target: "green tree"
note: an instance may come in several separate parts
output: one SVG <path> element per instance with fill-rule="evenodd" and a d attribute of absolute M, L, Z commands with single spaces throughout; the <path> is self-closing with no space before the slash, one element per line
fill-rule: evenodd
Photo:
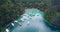
<path fill-rule="evenodd" d="M 14 0 L 13 1 L 11 0 L 0 0 L 0 28 L 1 30 L 3 26 L 4 27 L 8 24 L 14 20 L 19 16 L 22 14 L 23 14 L 23 9 L 22 8 L 24 7 L 19 6 L 21 5 L 16 4 Z"/>

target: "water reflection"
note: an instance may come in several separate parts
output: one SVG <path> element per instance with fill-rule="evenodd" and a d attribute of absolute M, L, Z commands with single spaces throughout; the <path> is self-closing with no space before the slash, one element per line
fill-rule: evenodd
<path fill-rule="evenodd" d="M 27 11 L 31 11 L 31 12 L 27 12 L 25 14 L 22 15 L 26 15 L 22 17 L 21 20 L 24 21 L 21 27 L 19 25 L 17 26 L 11 32 L 57 32 L 57 31 L 54 31 L 50 29 L 48 26 L 46 26 L 46 24 L 44 23 L 44 18 L 43 18 L 44 13 L 41 12 L 41 13 L 37 13 L 38 10 L 37 9 L 27 9 Z M 30 13 L 30 15 L 35 15 L 32 17 L 29 16 L 29 13 Z M 26 16 L 27 14 L 28 16 Z M 32 11 L 34 11 L 32 12 Z M 28 14 L 27 13 L 28 13 Z M 29 16 L 29 17 L 28 16 Z M 20 23 L 20 22 L 19 23 Z"/>

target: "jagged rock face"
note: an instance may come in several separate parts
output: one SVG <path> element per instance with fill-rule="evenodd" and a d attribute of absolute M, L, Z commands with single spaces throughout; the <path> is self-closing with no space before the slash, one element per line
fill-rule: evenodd
<path fill-rule="evenodd" d="M 60 16 L 56 16 L 56 18 L 54 18 L 52 22 L 55 26 L 60 27 Z"/>
<path fill-rule="evenodd" d="M 50 4 L 50 9 L 57 12 L 60 12 L 60 0 L 52 0 Z"/>
<path fill-rule="evenodd" d="M 52 5 L 60 5 L 60 0 L 53 0 L 52 3 Z"/>
<path fill-rule="evenodd" d="M 51 9 L 56 12 L 60 12 L 60 0 L 53 0 L 51 3 Z M 60 16 L 56 16 L 53 20 L 52 23 L 58 27 L 60 27 Z"/>

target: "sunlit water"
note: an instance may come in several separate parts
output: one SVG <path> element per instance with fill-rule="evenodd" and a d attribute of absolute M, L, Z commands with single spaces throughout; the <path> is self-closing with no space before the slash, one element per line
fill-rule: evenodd
<path fill-rule="evenodd" d="M 25 16 L 23 18 L 25 17 L 26 19 L 21 21 L 24 21 L 21 27 L 20 26 L 18 26 L 15 28 L 11 32 L 57 32 L 57 31 L 54 31 L 49 28 L 47 25 L 45 24 L 44 19 L 42 14 L 39 14 L 39 13 L 33 13 L 35 16 L 32 16 L 32 17 L 29 16 L 29 17 L 26 17 Z M 35 9 L 27 9 L 28 11 L 35 11 Z M 29 18 L 30 17 L 30 18 Z"/>

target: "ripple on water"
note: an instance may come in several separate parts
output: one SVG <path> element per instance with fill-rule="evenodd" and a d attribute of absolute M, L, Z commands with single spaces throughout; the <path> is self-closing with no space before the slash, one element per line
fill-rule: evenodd
<path fill-rule="evenodd" d="M 28 27 L 23 28 L 18 32 L 39 32 L 39 28 L 38 27 L 30 26 Z"/>

